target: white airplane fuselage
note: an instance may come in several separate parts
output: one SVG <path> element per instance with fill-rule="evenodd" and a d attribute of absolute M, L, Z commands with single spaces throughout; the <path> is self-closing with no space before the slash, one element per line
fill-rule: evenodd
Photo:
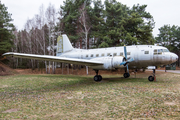
<path fill-rule="evenodd" d="M 171 52 L 166 48 L 161 46 L 145 45 L 135 45 L 131 46 L 126 46 L 127 50 L 127 58 L 133 58 L 134 60 L 129 65 L 130 68 L 140 69 L 141 68 L 145 68 L 149 66 L 158 66 L 165 65 L 173 63 L 177 61 L 178 57 L 177 55 Z M 109 69 L 109 70 L 113 69 L 124 68 L 124 66 L 120 66 L 120 64 L 123 60 L 124 56 L 124 47 L 110 47 L 112 48 L 108 48 L 88 49 L 89 50 L 81 49 L 74 49 L 71 51 L 63 53 L 57 53 L 57 56 L 70 58 L 83 59 L 99 61 L 103 61 L 104 63 L 108 63 L 103 66 L 89 66 L 92 67 L 94 69 Z"/>

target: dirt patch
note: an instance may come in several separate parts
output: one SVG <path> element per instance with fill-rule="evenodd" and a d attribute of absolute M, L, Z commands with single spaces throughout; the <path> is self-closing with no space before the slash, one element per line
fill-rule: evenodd
<path fill-rule="evenodd" d="M 171 106 L 178 105 L 174 102 L 165 102 L 164 104 Z"/>
<path fill-rule="evenodd" d="M 0 63 L 0 76 L 10 75 L 14 74 L 18 74 L 17 73 L 14 69 L 12 69 L 8 66 L 1 62 Z"/>
<path fill-rule="evenodd" d="M 7 110 L 1 113 L 7 113 L 18 112 L 20 110 L 16 109 L 11 109 Z"/>

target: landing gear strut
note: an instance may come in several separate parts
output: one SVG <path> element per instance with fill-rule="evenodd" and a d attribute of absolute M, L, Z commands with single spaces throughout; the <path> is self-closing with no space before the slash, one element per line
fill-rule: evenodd
<path fill-rule="evenodd" d="M 153 75 L 148 77 L 148 80 L 151 82 L 156 81 L 155 70 L 154 68 L 153 70 Z"/>
<path fill-rule="evenodd" d="M 127 65 L 127 70 L 125 67 L 125 73 L 123 74 L 124 78 L 126 78 L 130 77 L 128 66 Z"/>
<path fill-rule="evenodd" d="M 100 75 L 98 75 L 99 70 L 95 70 L 96 74 L 94 77 L 94 81 L 99 82 L 102 80 L 102 76 Z"/>

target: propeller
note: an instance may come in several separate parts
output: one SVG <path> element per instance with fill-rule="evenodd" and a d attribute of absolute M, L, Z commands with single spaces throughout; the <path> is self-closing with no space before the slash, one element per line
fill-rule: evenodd
<path fill-rule="evenodd" d="M 133 61 L 135 60 L 132 58 L 127 58 L 127 53 L 126 46 L 124 46 L 124 52 L 125 56 L 122 63 L 119 64 L 122 65 L 123 65 L 127 67 L 127 71 L 129 74 L 128 64 Z"/>

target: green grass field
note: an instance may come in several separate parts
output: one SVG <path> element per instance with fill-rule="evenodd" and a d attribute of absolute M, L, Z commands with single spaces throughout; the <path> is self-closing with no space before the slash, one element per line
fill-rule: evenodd
<path fill-rule="evenodd" d="M 139 75 L 137 79 L 133 77 L 126 79 L 122 78 L 122 76 L 114 75 L 113 76 L 103 75 L 103 81 L 98 83 L 93 81 L 93 76 L 85 76 L 63 75 L 22 75 L 4 76 L 0 76 L 0 119 L 140 119 L 180 119 L 180 74 L 165 73 L 161 73 L 157 75 L 157 82 L 149 82 L 147 79 L 148 75 Z"/>

